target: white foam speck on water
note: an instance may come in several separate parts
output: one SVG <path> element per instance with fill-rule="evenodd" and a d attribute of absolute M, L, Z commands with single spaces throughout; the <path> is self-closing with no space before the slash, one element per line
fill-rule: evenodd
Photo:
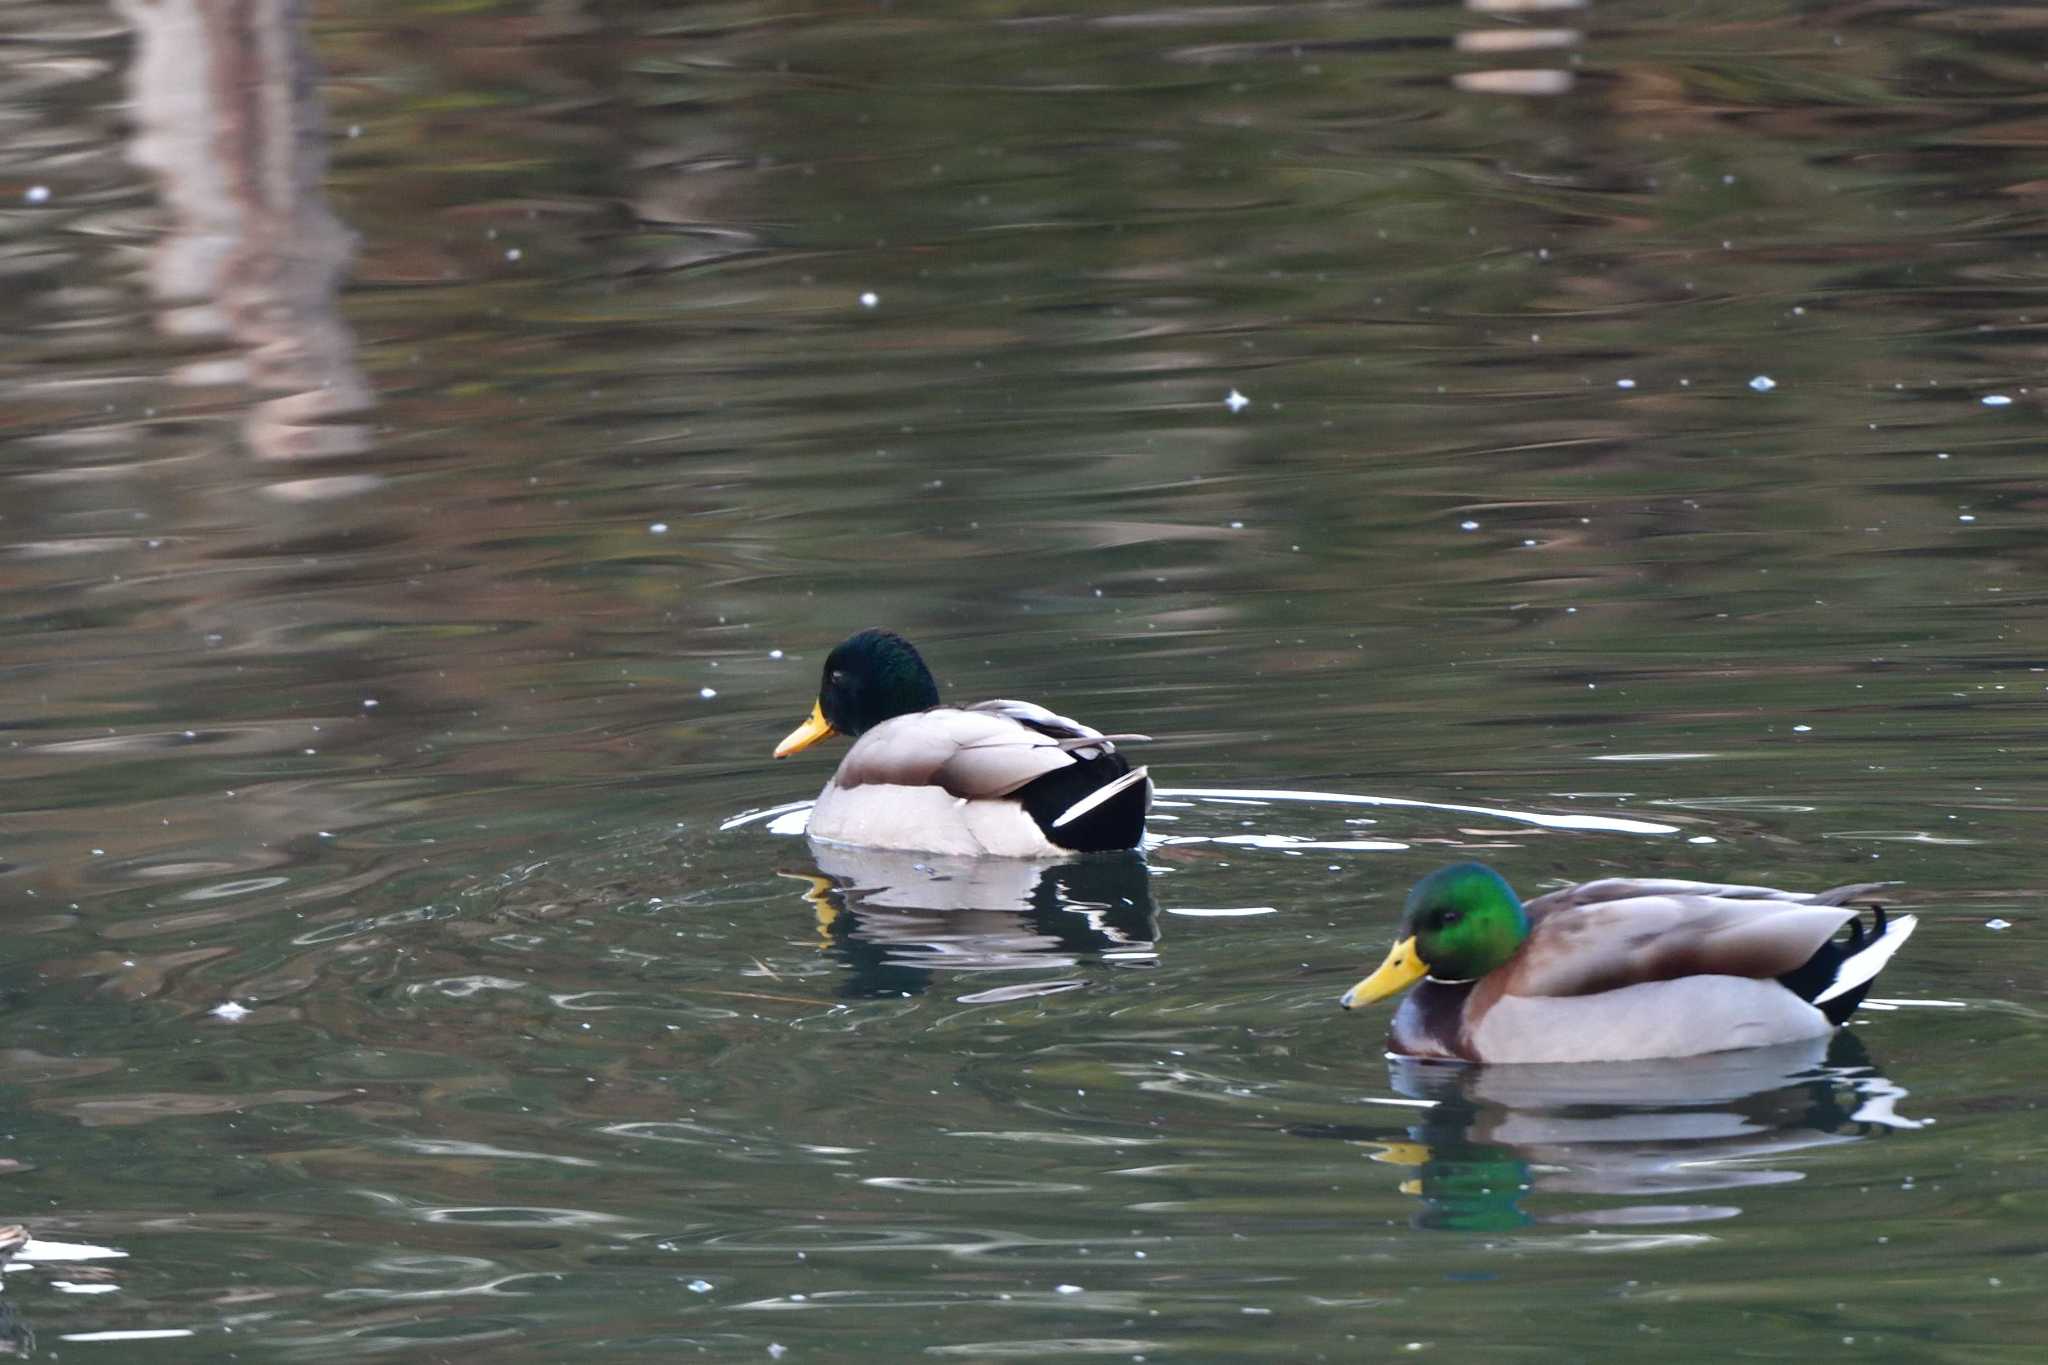
<path fill-rule="evenodd" d="M 1055 1287 L 1055 1292 L 1064 1295 L 1078 1294 L 1084 1292 L 1081 1286 L 1070 1284 L 1061 1284 Z"/>
<path fill-rule="evenodd" d="M 516 247 L 508 249 L 505 253 L 505 259 L 509 262 L 516 262 L 522 259 L 523 253 L 521 249 Z"/>
<path fill-rule="evenodd" d="M 768 656 L 772 660 L 782 660 L 785 656 L 784 651 L 780 649 L 771 649 Z"/>
<path fill-rule="evenodd" d="M 1467 532 L 1475 531 L 1480 528 L 1480 523 L 1475 520 L 1468 519 L 1460 522 L 1460 530 Z"/>
<path fill-rule="evenodd" d="M 657 521 L 649 525 L 648 530 L 650 534 L 660 535 L 665 534 L 670 530 L 669 525 L 665 522 Z"/>
<path fill-rule="evenodd" d="M 1714 836 L 1702 835 L 1688 837 L 1687 843 L 1698 845 L 1710 845 L 1718 842 Z"/>
<path fill-rule="evenodd" d="M 865 291 L 859 297 L 859 302 L 862 307 L 872 309 L 879 305 L 879 295 L 873 291 Z"/>
<path fill-rule="evenodd" d="M 1636 388 L 1636 381 L 1631 378 L 1623 378 L 1616 380 L 1616 387 L 1625 390 L 1630 390 Z"/>
<path fill-rule="evenodd" d="M 50 1284 L 52 1288 L 64 1293 L 89 1295 L 119 1292 L 119 1285 L 100 1283 L 82 1283 L 63 1280 L 51 1280 Z"/>
<path fill-rule="evenodd" d="M 1251 404 L 1251 400 L 1233 387 L 1223 401 L 1232 413 L 1240 412 Z"/>
<path fill-rule="evenodd" d="M 1188 907 L 1165 907 L 1165 913 L 1189 917 L 1208 918 L 1252 917 L 1278 913 L 1277 908 L 1266 906 L 1247 907 L 1224 907 L 1210 908 Z"/>
<path fill-rule="evenodd" d="M 1976 517 L 1972 514 L 1959 514 L 1958 521 L 1962 523 L 1972 523 L 1976 521 Z"/>
<path fill-rule="evenodd" d="M 714 699 L 718 694 L 716 690 L 708 686 L 704 686 L 699 689 L 699 697 L 706 700 Z"/>
<path fill-rule="evenodd" d="M 119 1342 L 186 1338 L 196 1335 L 192 1329 L 131 1329 L 123 1330 L 62 1334 L 58 1339 L 70 1342 Z"/>
<path fill-rule="evenodd" d="M 47 185 L 32 185 L 25 190 L 24 195 L 25 201 L 31 204 L 42 204 L 48 202 L 52 193 Z"/>
<path fill-rule="evenodd" d="M 1812 729 L 1811 725 L 1800 724 L 1791 727 L 1794 733 L 1809 733 Z"/>
<path fill-rule="evenodd" d="M 714 1287 L 711 1282 L 701 1279 L 695 1279 L 688 1282 L 686 1286 L 691 1292 L 702 1294 L 708 1292 Z"/>
<path fill-rule="evenodd" d="M 2001 394 L 1985 395 L 1980 401 L 1985 406 L 1997 407 L 2010 406 L 2014 401 L 2010 396 Z"/>
<path fill-rule="evenodd" d="M 230 1022 L 236 1022 L 248 1016 L 252 1011 L 236 1002 L 231 1000 L 217 1005 L 208 1013 L 212 1016 Z"/>
<path fill-rule="evenodd" d="M 1749 387 L 1753 390 L 1760 393 L 1772 391 L 1776 386 L 1776 381 L 1766 375 L 1758 375 L 1749 380 Z"/>
<path fill-rule="evenodd" d="M 2002 918 L 1994 918 L 1985 922 L 1985 928 L 1995 931 L 2001 931 L 2012 927 L 2012 923 Z"/>

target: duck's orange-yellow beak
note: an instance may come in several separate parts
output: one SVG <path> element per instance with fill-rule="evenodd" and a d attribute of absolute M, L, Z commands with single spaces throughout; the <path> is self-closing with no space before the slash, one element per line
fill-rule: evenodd
<path fill-rule="evenodd" d="M 773 756 L 779 759 L 800 752 L 837 733 L 823 716 L 821 703 L 814 703 L 813 710 L 805 722 L 787 736 L 776 746 Z"/>
<path fill-rule="evenodd" d="M 1414 936 L 1409 937 L 1394 945 L 1381 965 L 1375 972 L 1352 987 L 1341 997 L 1340 1005 L 1347 1010 L 1375 1002 L 1406 988 L 1427 974 L 1427 968 L 1418 954 Z"/>

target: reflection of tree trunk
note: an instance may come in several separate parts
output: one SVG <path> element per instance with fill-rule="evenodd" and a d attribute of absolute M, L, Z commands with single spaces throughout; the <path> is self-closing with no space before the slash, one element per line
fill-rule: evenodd
<path fill-rule="evenodd" d="M 150 287 L 164 305 L 158 324 L 177 336 L 229 338 L 248 353 L 240 362 L 188 364 L 174 376 L 190 384 L 242 381 L 272 397 L 253 404 L 243 428 L 247 444 L 260 457 L 294 458 L 355 452 L 368 445 L 366 427 L 326 421 L 371 406 L 369 388 L 353 360 L 354 340 L 336 308 L 336 290 L 353 252 L 354 236 L 327 207 L 322 192 L 325 136 L 302 0 L 113 0 L 139 36 L 129 78 L 135 128 L 129 156 L 154 177 L 171 219 L 150 263 Z"/>

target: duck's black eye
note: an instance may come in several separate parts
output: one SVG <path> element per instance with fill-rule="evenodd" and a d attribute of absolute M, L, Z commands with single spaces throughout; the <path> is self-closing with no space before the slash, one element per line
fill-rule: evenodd
<path fill-rule="evenodd" d="M 844 684 L 848 679 L 848 675 L 846 671 L 842 669 L 833 669 L 829 675 L 829 682 L 836 684 Z"/>
<path fill-rule="evenodd" d="M 1439 927 L 1448 927 L 1456 924 L 1462 920 L 1462 912 L 1453 910 L 1443 912 L 1439 915 L 1438 920 Z"/>

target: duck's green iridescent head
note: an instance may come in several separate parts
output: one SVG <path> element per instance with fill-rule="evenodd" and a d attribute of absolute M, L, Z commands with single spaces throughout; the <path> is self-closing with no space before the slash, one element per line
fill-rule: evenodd
<path fill-rule="evenodd" d="M 879 628 L 855 633 L 831 652 L 823 667 L 818 699 L 808 720 L 776 746 L 775 757 L 785 757 L 798 752 L 835 733 L 854 738 L 886 720 L 928 709 L 940 704 L 937 684 L 915 647 L 900 635 Z"/>
<path fill-rule="evenodd" d="M 1528 935 L 1528 921 L 1518 897 L 1498 873 L 1481 863 L 1463 863 L 1440 869 L 1421 880 L 1409 894 L 1393 947 L 1378 970 L 1346 992 L 1340 1003 L 1348 1009 L 1392 995 L 1426 975 L 1442 982 L 1472 981 L 1506 964 Z"/>

